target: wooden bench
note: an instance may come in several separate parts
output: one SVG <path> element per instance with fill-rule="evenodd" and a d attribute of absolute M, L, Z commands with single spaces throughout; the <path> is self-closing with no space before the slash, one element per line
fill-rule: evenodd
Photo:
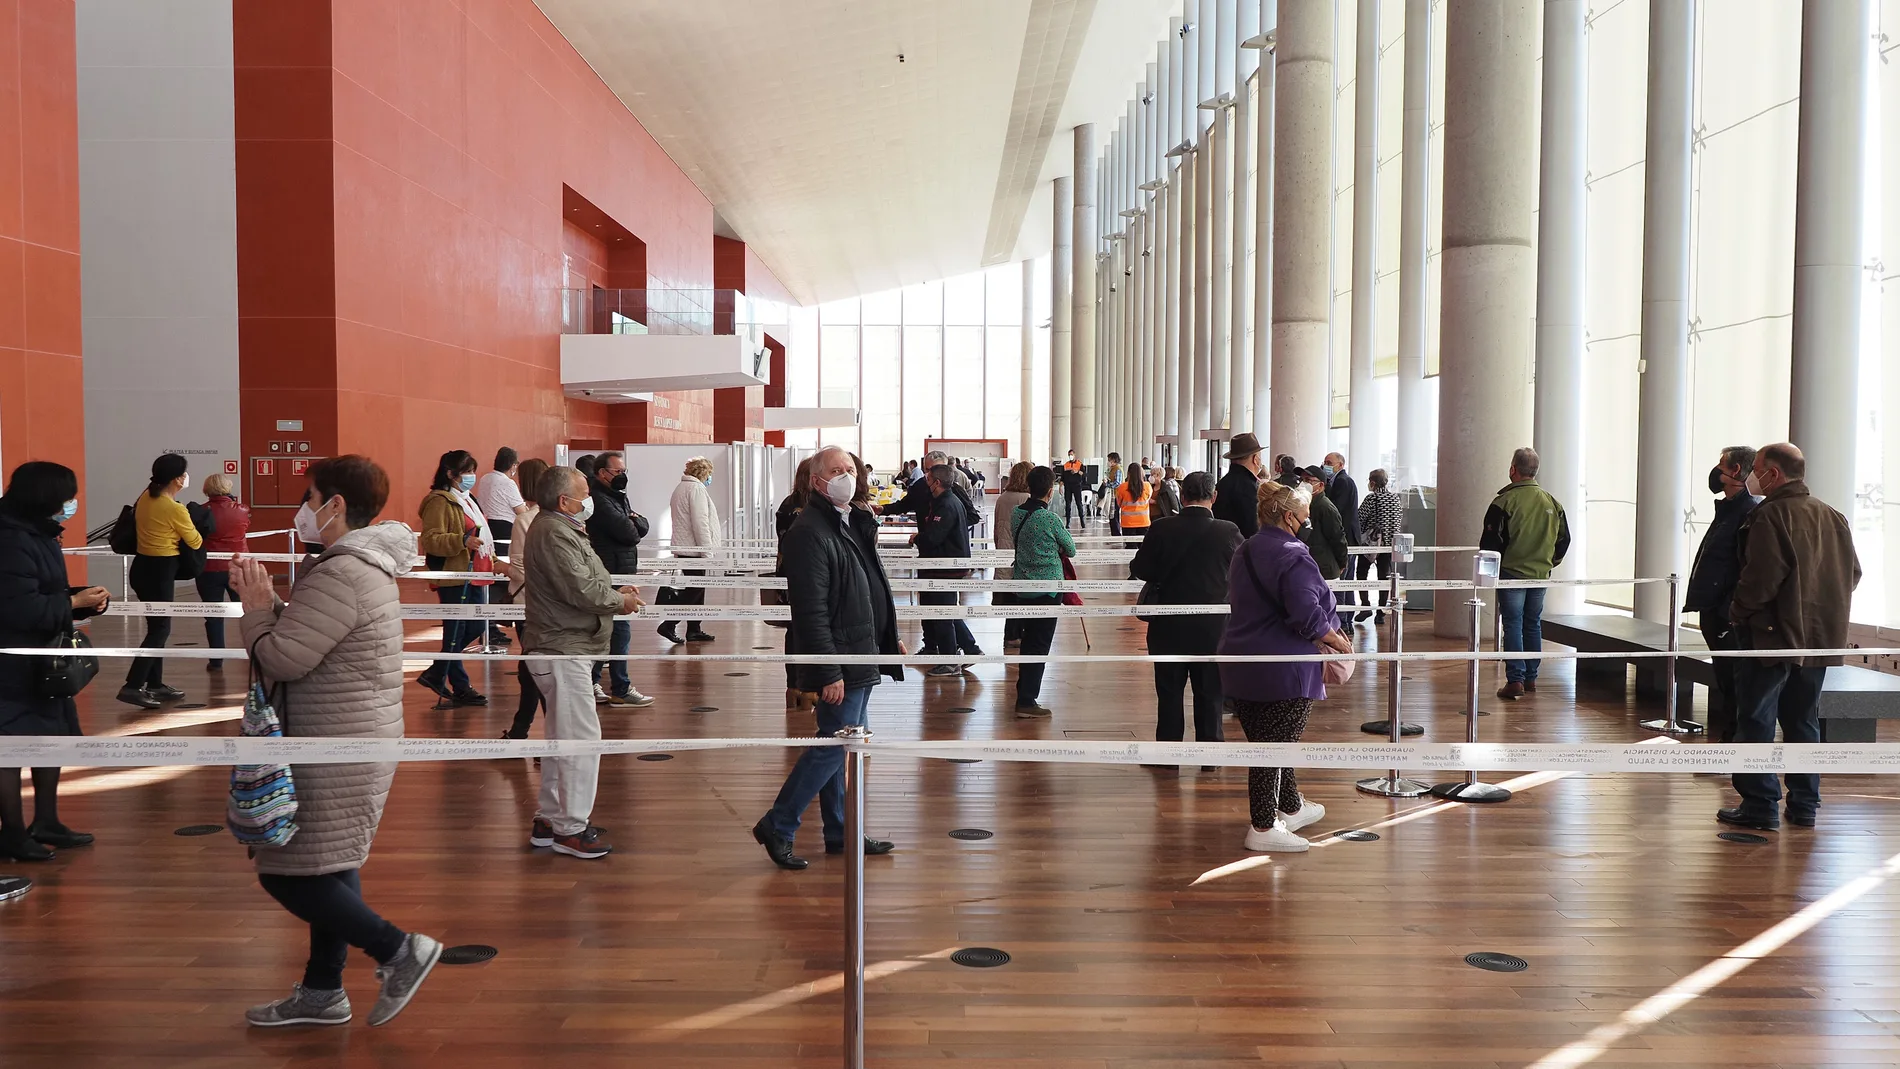
<path fill-rule="evenodd" d="M 1822 741 L 1875 742 L 1876 719 L 1900 719 L 1900 677 L 1855 666 L 1829 667 L 1820 701 Z M 1667 649 L 1667 625 L 1614 614 L 1546 615 L 1542 621 L 1543 638 L 1586 652 L 1653 652 Z M 1677 660 L 1677 694 L 1679 717 L 1690 707 L 1695 683 L 1714 689 L 1713 661 L 1705 656 L 1709 650 L 1699 631 L 1681 628 L 1678 633 L 1678 649 L 1687 655 Z M 1663 658 L 1642 658 L 1635 660 L 1638 697 L 1662 698 L 1666 678 Z M 1609 677 L 1621 682 L 1627 662 L 1610 657 L 1577 661 L 1578 680 Z"/>

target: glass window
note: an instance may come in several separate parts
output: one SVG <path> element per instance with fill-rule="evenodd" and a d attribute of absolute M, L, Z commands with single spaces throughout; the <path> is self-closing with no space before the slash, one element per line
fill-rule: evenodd
<path fill-rule="evenodd" d="M 985 281 L 982 273 L 973 273 L 945 280 L 943 284 L 944 312 L 943 322 L 947 325 L 980 326 L 984 324 Z"/>
<path fill-rule="evenodd" d="M 859 381 L 859 326 L 853 325 L 826 325 L 821 328 L 821 359 L 818 403 L 820 407 L 852 407 L 857 404 Z"/>
<path fill-rule="evenodd" d="M 902 292 L 898 290 L 889 290 L 881 293 L 869 295 L 862 298 L 862 322 L 866 325 L 899 325 L 902 320 Z"/>
<path fill-rule="evenodd" d="M 939 281 L 906 287 L 902 292 L 904 322 L 920 324 L 943 324 L 943 283 Z"/>
<path fill-rule="evenodd" d="M 986 290 L 986 322 L 991 326 L 1020 324 L 1022 315 L 1022 271 L 1020 262 L 1012 262 L 990 268 L 983 273 Z"/>
<path fill-rule="evenodd" d="M 791 317 L 792 341 L 787 353 L 786 403 L 788 407 L 813 407 L 817 405 L 818 385 L 818 319 L 816 307 L 802 306 L 792 309 Z"/>
<path fill-rule="evenodd" d="M 943 369 L 944 328 L 940 325 L 910 325 L 903 328 L 903 448 L 913 453 L 919 452 L 925 438 L 943 438 L 944 395 L 942 375 Z"/>
<path fill-rule="evenodd" d="M 855 298 L 823 303 L 819 309 L 821 321 L 824 325 L 839 324 L 858 324 L 860 320 L 859 308 L 860 302 Z"/>
<path fill-rule="evenodd" d="M 866 325 L 862 330 L 862 389 L 861 423 L 863 435 L 862 459 L 882 471 L 894 470 L 901 465 L 903 445 L 901 379 L 901 328 L 894 325 Z"/>
<path fill-rule="evenodd" d="M 944 434 L 954 438 L 983 438 L 984 372 L 984 328 L 980 326 L 951 325 L 943 328 L 943 384 Z"/>
<path fill-rule="evenodd" d="M 986 375 L 982 437 L 1008 439 L 1007 455 L 1013 458 L 1027 457 L 1022 437 L 1020 419 L 1023 327 L 1013 325 L 1001 326 L 993 325 L 987 328 L 986 349 Z M 1021 304 L 1020 283 L 1018 279 L 1017 306 Z"/>

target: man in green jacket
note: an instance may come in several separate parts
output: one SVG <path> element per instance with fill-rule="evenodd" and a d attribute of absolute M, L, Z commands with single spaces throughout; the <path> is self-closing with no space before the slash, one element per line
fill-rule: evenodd
<path fill-rule="evenodd" d="M 524 653 L 587 658 L 607 657 L 615 616 L 634 613 L 642 605 L 635 588 L 614 589 L 611 576 L 588 540 L 585 522 L 594 505 L 586 477 L 572 467 L 551 467 L 539 481 L 535 496 L 543 511 L 526 536 Z M 584 859 L 602 858 L 613 849 L 589 821 L 597 793 L 599 755 L 549 757 L 544 760 L 537 812 L 531 827 L 529 845 Z M 594 694 L 592 661 L 586 659 L 528 660 L 529 674 L 542 695 L 547 712 L 547 738 L 600 740 L 601 730 Z"/>
<path fill-rule="evenodd" d="M 1779 443 L 1758 450 L 1745 490 L 1763 499 L 1741 526 L 1740 569 L 1729 607 L 1729 619 L 1742 648 L 1763 651 L 1842 648 L 1846 647 L 1851 599 L 1862 575 L 1848 520 L 1839 512 L 1812 495 L 1805 480 L 1805 457 L 1793 444 Z M 1843 664 L 1841 657 L 1750 657 L 1735 662 L 1736 743 L 1773 743 L 1778 721 L 1785 744 L 1821 743 L 1818 704 L 1828 667 Z M 1778 829 L 1782 786 L 1772 773 L 1734 773 L 1733 780 L 1741 805 L 1718 811 L 1719 822 L 1762 830 Z M 1787 780 L 1786 818 L 1797 827 L 1813 827 L 1819 804 L 1819 775 L 1790 773 Z"/>
<path fill-rule="evenodd" d="M 1501 578 L 1513 580 L 1547 580 L 1568 552 L 1570 538 L 1563 506 L 1535 481 L 1540 465 L 1538 454 L 1529 447 L 1516 449 L 1511 459 L 1510 483 L 1498 493 L 1486 514 L 1479 547 L 1501 554 Z M 1541 618 L 1546 592 L 1543 588 L 1498 589 L 1497 594 L 1502 620 L 1502 648 L 1506 651 L 1541 651 Z M 1513 701 L 1535 691 L 1541 660 L 1506 660 L 1507 684 L 1496 693 L 1500 699 Z"/>

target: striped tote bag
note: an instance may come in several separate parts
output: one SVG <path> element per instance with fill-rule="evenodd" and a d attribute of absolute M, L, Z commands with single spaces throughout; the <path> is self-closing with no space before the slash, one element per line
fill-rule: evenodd
<path fill-rule="evenodd" d="M 234 766 L 231 777 L 226 825 L 239 842 L 252 848 L 284 846 L 296 832 L 297 800 L 291 765 L 268 763 Z M 283 733 L 276 710 L 260 682 L 253 681 L 247 699 L 240 731 L 241 737 L 282 738 Z"/>

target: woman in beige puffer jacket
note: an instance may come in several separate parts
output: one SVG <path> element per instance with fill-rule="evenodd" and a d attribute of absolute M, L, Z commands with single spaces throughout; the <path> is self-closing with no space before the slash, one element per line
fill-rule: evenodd
<path fill-rule="evenodd" d="M 417 535 L 402 523 L 370 524 L 386 502 L 389 481 L 380 468 L 362 456 L 318 460 L 311 473 L 320 498 L 315 512 L 327 549 L 297 584 L 290 603 L 279 601 L 261 564 L 233 561 L 233 585 L 245 606 L 240 628 L 253 670 L 273 697 L 285 735 L 293 737 L 402 738 L 402 619 L 396 577 L 410 570 L 417 551 Z M 291 913 L 311 925 L 311 953 L 303 978 L 289 998 L 254 1008 L 246 1015 L 252 1025 L 343 1024 L 352 1016 L 340 979 L 350 945 L 360 947 L 378 962 L 382 991 L 369 1022 L 382 1025 L 400 1011 L 441 954 L 441 945 L 426 935 L 405 933 L 376 914 L 362 899 L 358 870 L 366 861 L 395 771 L 394 762 L 292 765 L 297 800 L 296 831 L 285 845 L 252 851 L 260 884 Z"/>

